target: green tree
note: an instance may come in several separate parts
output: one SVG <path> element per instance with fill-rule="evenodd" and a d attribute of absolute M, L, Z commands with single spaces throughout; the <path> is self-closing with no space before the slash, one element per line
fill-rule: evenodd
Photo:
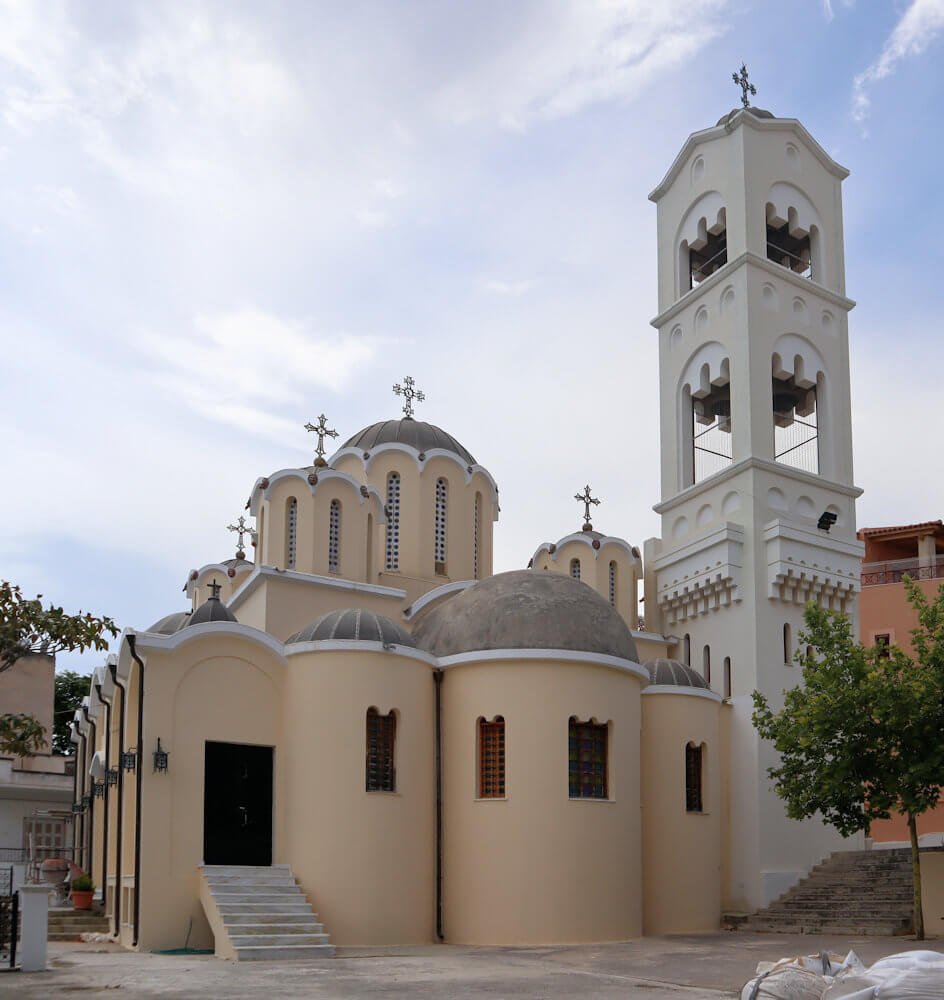
<path fill-rule="evenodd" d="M 869 829 L 871 822 L 897 811 L 906 815 L 911 836 L 914 892 L 914 927 L 919 940 L 924 938 L 916 818 L 938 803 L 944 775 L 944 665 L 944 585 L 932 602 L 906 577 L 907 596 L 917 612 L 919 625 L 913 632 L 914 658 L 899 649 L 868 648 L 854 639 L 848 618 L 809 604 L 805 612 L 806 629 L 800 640 L 812 650 L 797 658 L 803 665 L 803 685 L 785 692 L 784 709 L 774 714 L 764 696 L 755 691 L 753 721 L 760 735 L 773 743 L 780 756 L 780 765 L 767 770 L 779 795 L 786 801 L 787 815 L 798 820 L 818 814 L 844 836 Z"/>
<path fill-rule="evenodd" d="M 21 757 L 32 756 L 47 746 L 45 729 L 33 716 L 20 714 L 9 713 L 0 715 L 0 753 Z"/>
<path fill-rule="evenodd" d="M 53 739 L 53 753 L 67 755 L 74 752 L 75 747 L 70 738 L 70 726 L 75 712 L 81 705 L 82 699 L 89 694 L 92 677 L 67 670 L 57 672 L 55 676 L 55 689 Z"/>

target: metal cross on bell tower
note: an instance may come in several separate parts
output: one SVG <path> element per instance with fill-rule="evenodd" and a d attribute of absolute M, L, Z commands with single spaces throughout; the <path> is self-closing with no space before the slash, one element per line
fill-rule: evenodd
<path fill-rule="evenodd" d="M 403 396 L 405 400 L 403 410 L 406 419 L 412 419 L 414 411 L 413 406 L 413 401 L 422 402 L 426 399 L 423 391 L 415 389 L 415 383 L 413 377 L 407 376 L 403 380 L 404 385 L 394 384 L 392 392 L 398 396 Z"/>
<path fill-rule="evenodd" d="M 600 499 L 592 497 L 589 485 L 586 485 L 583 493 L 575 495 L 574 499 L 583 504 L 585 508 L 583 531 L 592 531 L 592 525 L 590 519 L 590 511 L 591 505 L 600 505 Z"/>
<path fill-rule="evenodd" d="M 733 80 L 742 90 L 742 96 L 741 98 L 744 108 L 750 108 L 750 101 L 748 95 L 755 96 L 757 92 L 755 86 L 748 81 L 748 72 L 746 68 L 746 64 L 742 63 L 739 74 L 738 72 L 733 73 Z"/>
<path fill-rule="evenodd" d="M 221 585 L 214 580 L 207 585 L 211 592 L 211 599 L 219 600 L 219 596 L 221 588 Z"/>
<path fill-rule="evenodd" d="M 255 531 L 245 521 L 244 516 L 240 515 L 235 524 L 228 525 L 226 530 L 238 533 L 238 537 L 236 559 L 246 559 L 243 541 L 243 536 L 246 534 L 252 535 Z"/>
<path fill-rule="evenodd" d="M 310 432 L 315 432 L 318 436 L 318 444 L 316 450 L 316 457 L 314 463 L 315 467 L 326 467 L 327 463 L 324 458 L 325 453 L 324 442 L 325 437 L 338 438 L 338 433 L 335 429 L 328 429 L 326 421 L 327 419 L 325 414 L 321 414 L 318 418 L 318 424 L 306 423 L 303 428 Z"/>

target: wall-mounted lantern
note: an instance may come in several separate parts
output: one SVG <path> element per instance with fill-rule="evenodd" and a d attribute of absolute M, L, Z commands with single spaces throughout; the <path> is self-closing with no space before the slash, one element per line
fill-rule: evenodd
<path fill-rule="evenodd" d="M 128 771 L 135 771 L 136 767 L 137 751 L 133 747 L 128 750 L 119 754 L 119 764 L 122 769 Z"/>
<path fill-rule="evenodd" d="M 95 798 L 104 798 L 105 786 L 105 780 L 95 780 L 93 783 L 93 794 Z"/>
<path fill-rule="evenodd" d="M 117 785 L 119 776 L 119 771 L 117 767 L 115 768 L 110 768 L 106 773 L 106 780 L 108 785 L 111 786 Z"/>
<path fill-rule="evenodd" d="M 91 804 L 91 795 L 86 795 L 82 797 L 81 804 L 83 811 L 88 810 Z"/>
<path fill-rule="evenodd" d="M 71 807 L 71 812 L 75 814 L 81 814 L 84 810 L 84 805 L 80 802 L 74 802 Z"/>
<path fill-rule="evenodd" d="M 165 772 L 168 770 L 169 756 L 169 752 L 162 748 L 161 741 L 158 737 L 157 746 L 153 756 L 155 772 Z"/>

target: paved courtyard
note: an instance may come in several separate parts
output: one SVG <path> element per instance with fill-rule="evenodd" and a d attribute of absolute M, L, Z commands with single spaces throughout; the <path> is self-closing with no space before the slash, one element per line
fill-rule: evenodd
<path fill-rule="evenodd" d="M 759 961 L 826 950 L 844 953 L 852 947 L 867 964 L 889 954 L 920 947 L 944 952 L 944 940 L 919 943 L 907 938 L 859 938 L 720 933 L 642 939 L 621 944 L 522 948 L 476 948 L 449 946 L 378 949 L 339 949 L 338 957 L 315 962 L 237 964 L 207 956 L 171 956 L 129 953 L 106 944 L 50 944 L 50 971 L 36 974 L 0 974 L 0 997 L 36 1000 L 82 993 L 83 998 L 199 998 L 203 1000 L 233 1000 L 288 997 L 321 1000 L 357 1000 L 361 998 L 499 998 L 528 997 L 537 1000 L 634 997 L 656 1000 L 734 998 Z"/>

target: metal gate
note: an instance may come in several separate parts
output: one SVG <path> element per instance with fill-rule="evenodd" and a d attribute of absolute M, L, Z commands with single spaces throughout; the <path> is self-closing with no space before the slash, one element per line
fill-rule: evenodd
<path fill-rule="evenodd" d="M 15 968 L 18 929 L 18 894 L 13 892 L 13 866 L 0 868 L 0 967 L 6 965 L 10 968 Z"/>

